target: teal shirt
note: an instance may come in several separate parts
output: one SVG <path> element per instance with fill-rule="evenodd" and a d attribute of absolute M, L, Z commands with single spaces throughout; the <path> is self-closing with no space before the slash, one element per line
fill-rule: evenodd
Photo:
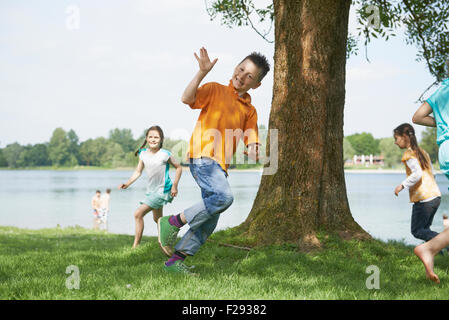
<path fill-rule="evenodd" d="M 426 100 L 432 108 L 434 117 L 436 122 L 437 130 L 437 144 L 440 145 L 445 141 L 449 139 L 449 127 L 448 123 L 449 121 L 449 79 L 445 79 L 442 83 L 440 87 Z"/>

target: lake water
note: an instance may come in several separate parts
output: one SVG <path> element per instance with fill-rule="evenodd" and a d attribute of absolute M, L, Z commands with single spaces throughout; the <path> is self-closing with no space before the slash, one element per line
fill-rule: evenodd
<path fill-rule="evenodd" d="M 133 214 L 145 192 L 146 177 L 144 175 L 127 190 L 117 190 L 118 185 L 127 181 L 133 171 L 100 170 L 96 171 L 19 171 L 0 170 L 0 225 L 32 229 L 49 228 L 59 226 L 64 227 L 78 225 L 87 228 L 92 228 L 91 199 L 97 189 L 104 192 L 106 188 L 111 188 L 111 211 L 109 217 L 109 232 L 134 235 L 134 223 Z M 405 177 L 405 173 L 358 173 L 346 172 L 347 193 L 352 214 L 355 220 L 374 237 L 383 240 L 402 240 L 409 244 L 418 244 L 423 242 L 414 238 L 410 233 L 411 205 L 408 201 L 408 191 L 401 192 L 398 197 L 394 197 L 393 190 Z M 261 178 L 261 172 L 230 171 L 229 180 L 235 199 L 231 207 L 221 215 L 217 228 L 219 230 L 238 225 L 245 220 L 253 204 Z M 172 203 L 164 206 L 164 215 L 178 213 L 201 199 L 199 190 L 189 171 L 184 171 L 179 186 L 179 194 Z M 431 228 L 439 233 L 443 230 L 442 213 L 449 213 L 449 195 L 448 190 L 449 182 L 444 175 L 437 174 L 436 178 L 442 193 L 442 201 Z M 149 213 L 145 218 L 144 236 L 157 236 L 157 227 Z M 174 171 L 169 174 L 174 178 Z"/>

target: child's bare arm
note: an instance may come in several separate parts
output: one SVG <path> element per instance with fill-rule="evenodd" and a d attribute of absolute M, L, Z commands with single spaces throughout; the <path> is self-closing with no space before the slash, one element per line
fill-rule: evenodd
<path fill-rule="evenodd" d="M 411 158 L 406 162 L 411 171 L 411 174 L 399 185 L 395 188 L 395 195 L 398 196 L 398 193 L 404 189 L 409 189 L 421 180 L 423 173 L 419 163 L 417 159 L 413 158 Z"/>
<path fill-rule="evenodd" d="M 185 104 L 190 104 L 195 102 L 196 92 L 201 82 L 204 78 L 210 71 L 218 60 L 217 58 L 211 62 L 206 49 L 204 47 L 200 49 L 200 57 L 195 52 L 194 55 L 199 65 L 199 70 L 191 81 L 186 88 L 182 96 L 182 102 Z"/>
<path fill-rule="evenodd" d="M 182 169 L 181 165 L 177 162 L 173 156 L 170 156 L 169 160 L 168 160 L 170 164 L 174 166 L 176 169 L 175 179 L 174 180 L 171 192 L 172 194 L 172 196 L 176 196 L 178 192 L 178 184 L 182 174 Z"/>
<path fill-rule="evenodd" d="M 430 115 L 433 111 L 431 107 L 428 102 L 424 102 L 418 109 L 415 113 L 412 119 L 413 123 L 425 126 L 434 127 L 436 127 L 436 123 L 434 117 L 430 116 Z"/>
<path fill-rule="evenodd" d="M 144 167 L 143 161 L 141 160 L 140 159 L 136 169 L 132 175 L 126 183 L 124 184 L 119 185 L 118 189 L 126 189 L 140 177 Z"/>
<path fill-rule="evenodd" d="M 405 187 L 401 184 L 397 186 L 394 191 L 395 195 L 398 196 L 399 192 L 401 192 L 404 188 Z"/>

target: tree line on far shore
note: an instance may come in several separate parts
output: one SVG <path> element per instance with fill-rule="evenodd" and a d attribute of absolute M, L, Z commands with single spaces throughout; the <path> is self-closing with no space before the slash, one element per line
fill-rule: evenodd
<path fill-rule="evenodd" d="M 92 166 L 113 168 L 120 167 L 132 167 L 137 165 L 138 159 L 134 154 L 141 145 L 144 140 L 144 132 L 138 139 L 134 139 L 131 129 L 117 129 L 110 130 L 108 138 L 100 137 L 80 142 L 78 137 L 74 130 L 65 131 L 63 128 L 56 128 L 48 142 L 35 144 L 21 145 L 17 142 L 8 145 L 4 148 L 0 149 L 0 167 L 18 168 L 29 167 L 46 167 L 44 166 L 61 167 Z M 173 140 L 166 138 L 164 142 L 164 148 L 169 148 L 183 140 Z"/>
<path fill-rule="evenodd" d="M 65 131 L 61 128 L 55 128 L 49 142 L 35 144 L 21 145 L 17 142 L 0 149 L 0 167 L 18 168 L 33 167 L 66 167 L 87 166 L 111 168 L 124 167 L 133 167 L 137 165 L 138 159 L 134 154 L 144 140 L 144 131 L 139 138 L 134 139 L 131 129 L 110 129 L 108 138 L 100 137 L 80 142 L 78 137 L 74 130 Z M 403 151 L 395 145 L 393 137 L 375 139 L 371 133 L 362 132 L 351 135 L 345 137 L 343 145 L 344 155 L 344 160 L 350 160 L 356 155 L 382 155 L 384 159 L 384 166 L 390 168 L 400 165 Z M 436 143 L 436 128 L 427 128 L 422 134 L 422 138 L 419 142 L 420 147 L 428 152 L 433 163 L 438 161 L 438 147 Z M 180 139 L 176 140 L 165 138 L 163 148 L 172 151 L 180 162 L 184 162 L 183 154 L 187 148 L 188 142 Z M 261 167 L 260 164 L 245 164 L 231 165 L 231 167 L 248 168 Z M 261 130 L 261 139 L 265 144 L 266 132 Z M 266 129 L 262 125 L 259 129 Z"/>
<path fill-rule="evenodd" d="M 139 159 L 134 154 L 140 147 L 145 139 L 145 130 L 138 139 L 134 139 L 131 129 L 121 129 L 117 128 L 110 130 L 107 138 L 101 137 L 80 142 L 77 133 L 72 129 L 66 131 L 62 128 L 55 128 L 49 141 L 44 143 L 21 145 L 17 142 L 10 144 L 3 148 L 0 148 L 0 167 L 7 168 L 25 168 L 42 167 L 65 168 L 73 168 L 78 166 L 112 168 L 127 167 L 136 167 Z M 165 136 L 163 148 L 172 152 L 176 159 L 184 165 L 187 165 L 184 157 L 188 147 L 188 142 L 181 139 L 171 139 Z M 231 164 L 231 168 L 261 168 L 262 164 L 252 164 L 245 156 L 245 163 L 237 164 L 234 157 L 234 162 Z M 260 125 L 260 138 L 265 141 L 266 137 L 266 126 Z M 240 143 L 238 151 L 243 152 L 243 145 Z"/>
<path fill-rule="evenodd" d="M 401 159 L 404 151 L 394 144 L 394 138 L 391 137 L 376 139 L 369 133 L 364 132 L 346 136 L 344 139 L 343 145 L 344 155 L 344 160 L 351 160 L 356 155 L 382 155 L 384 158 L 384 167 L 391 168 L 401 165 Z M 431 159 L 432 163 L 437 164 L 438 160 L 438 147 L 436 143 L 436 128 L 427 127 L 422 133 L 422 137 L 418 142 L 419 146 L 427 152 Z"/>

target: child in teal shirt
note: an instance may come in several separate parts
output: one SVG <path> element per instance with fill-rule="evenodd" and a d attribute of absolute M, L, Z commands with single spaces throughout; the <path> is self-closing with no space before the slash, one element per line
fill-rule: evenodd
<path fill-rule="evenodd" d="M 449 103 L 449 79 L 445 79 L 438 89 L 426 100 L 414 114 L 412 121 L 417 124 L 437 128 L 437 143 L 439 147 L 439 159 L 440 169 L 446 176 L 449 180 Z M 434 272 L 434 256 L 444 248 L 449 247 L 449 228 L 445 230 L 429 241 L 416 247 L 414 252 L 424 265 L 426 272 L 426 277 L 436 283 L 440 283 L 439 277 Z M 449 59 L 447 63 L 449 69 Z M 433 116 L 429 115 L 433 112 Z"/>
<path fill-rule="evenodd" d="M 449 139 L 449 79 L 445 79 L 438 89 L 427 99 L 415 113 L 413 117 L 413 123 L 437 128 L 437 143 L 439 147 L 439 153 L 438 157 L 441 171 L 449 178 L 449 143 L 447 142 Z M 429 115 L 433 112 L 433 116 Z"/>

